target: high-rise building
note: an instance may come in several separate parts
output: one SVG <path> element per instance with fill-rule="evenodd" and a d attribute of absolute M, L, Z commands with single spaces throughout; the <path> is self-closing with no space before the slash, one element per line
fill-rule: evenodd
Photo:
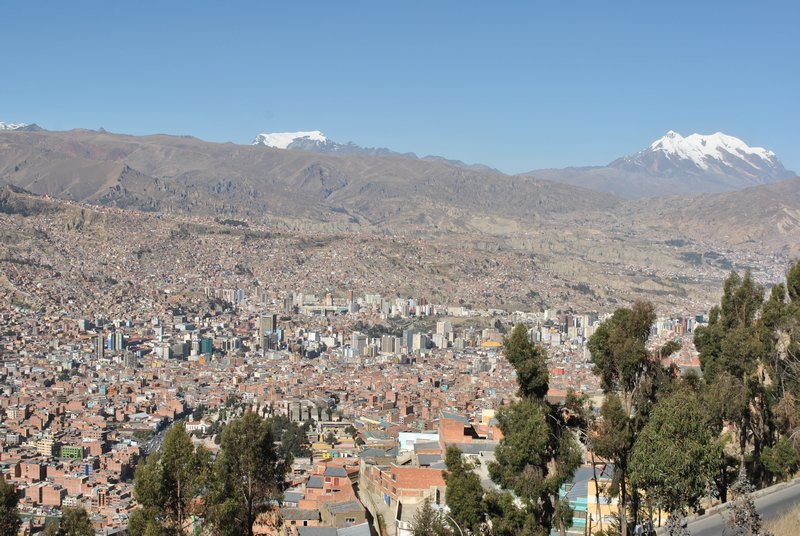
<path fill-rule="evenodd" d="M 351 347 L 353 351 L 354 355 L 358 356 L 363 354 L 363 352 L 367 345 L 367 335 L 359 332 L 358 331 L 354 331 L 351 336 Z"/>
<path fill-rule="evenodd" d="M 395 353 L 395 337 L 388 335 L 383 335 L 381 338 L 381 353 Z"/>
<path fill-rule="evenodd" d="M 422 333 L 415 333 L 413 336 L 411 349 L 413 351 L 424 350 L 428 348 L 429 339 L 428 336 Z"/>
<path fill-rule="evenodd" d="M 101 332 L 95 339 L 95 354 L 96 358 L 101 359 L 104 357 L 105 347 L 105 341 L 104 337 Z"/>
<path fill-rule="evenodd" d="M 109 334 L 108 339 L 108 344 L 107 348 L 110 350 L 119 351 L 123 350 L 125 346 L 123 333 L 115 331 Z"/>
<path fill-rule="evenodd" d="M 125 367 L 136 368 L 138 359 L 135 353 L 129 351 L 125 351 L 123 358 L 123 363 Z"/>
<path fill-rule="evenodd" d="M 277 331 L 278 315 L 273 313 L 261 313 L 258 325 L 258 338 L 257 347 L 264 349 L 274 349 L 274 344 L 272 344 L 273 336 Z"/>
<path fill-rule="evenodd" d="M 402 346 L 406 348 L 406 351 L 411 352 L 413 347 L 413 338 L 416 331 L 410 330 L 404 330 L 402 336 Z"/>
<path fill-rule="evenodd" d="M 447 338 L 444 334 L 436 332 L 433 336 L 432 343 L 438 348 L 446 348 L 449 346 L 449 342 Z"/>

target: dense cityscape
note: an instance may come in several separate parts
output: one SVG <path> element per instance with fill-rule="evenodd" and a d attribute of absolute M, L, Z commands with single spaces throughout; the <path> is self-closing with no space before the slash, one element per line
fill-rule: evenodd
<path fill-rule="evenodd" d="M 800 175 L 798 4 L 483 2 L 29 2 L 9 0 L 3 4 L 4 83 L 0 84 L 0 536 L 797 536 L 800 523 Z"/>
<path fill-rule="evenodd" d="M 433 478 L 441 488 L 442 447 L 466 442 L 465 437 L 442 437 L 441 428 L 451 420 L 468 422 L 487 438 L 483 453 L 491 454 L 493 412 L 515 396 L 515 375 L 502 353 L 503 335 L 518 322 L 529 327 L 531 339 L 547 347 L 551 382 L 549 399 L 563 401 L 569 389 L 599 398 L 602 394 L 585 345 L 603 316 L 546 310 L 531 312 L 477 309 L 428 303 L 423 297 L 388 299 L 380 295 L 281 293 L 261 288 L 253 294 L 242 289 L 204 287 L 205 298 L 219 310 L 171 310 L 167 293 L 162 293 L 164 314 L 153 316 L 75 318 L 62 311 L 45 314 L 14 306 L 3 314 L 3 390 L 2 463 L 24 496 L 19 509 L 33 530 L 65 507 L 84 507 L 98 527 L 125 529 L 130 511 L 137 506 L 132 495 L 132 475 L 138 460 L 159 447 L 164 431 L 180 420 L 197 443 L 215 451 L 214 432 L 245 408 L 312 424 L 307 431 L 312 455 L 294 461 L 291 493 L 302 495 L 317 475 L 341 466 L 354 484 L 392 459 L 394 470 L 419 469 L 421 477 L 409 476 L 384 509 L 403 496 L 427 494 Z M 662 318 L 653 328 L 654 340 L 689 339 L 700 317 Z M 356 485 L 370 495 L 364 500 L 351 489 L 338 491 L 325 504 L 346 503 L 365 521 L 365 505 L 384 502 L 378 491 Z M 436 443 L 425 458 L 400 463 L 396 457 L 407 456 L 419 440 Z M 695 353 L 687 349 L 668 357 L 685 369 L 699 367 Z M 322 510 L 322 505 L 305 498 L 303 510 Z M 284 519 L 295 521 L 293 508 L 285 505 Z M 329 518 L 304 519 L 315 526 Z M 323 441 L 332 432 L 336 443 Z"/>

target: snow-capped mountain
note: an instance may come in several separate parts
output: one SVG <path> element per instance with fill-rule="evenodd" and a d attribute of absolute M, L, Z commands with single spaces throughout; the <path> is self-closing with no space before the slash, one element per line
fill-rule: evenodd
<path fill-rule="evenodd" d="M 34 123 L 30 124 L 20 123 L 7 123 L 0 121 L 0 131 L 18 131 L 35 132 L 45 130 Z"/>
<path fill-rule="evenodd" d="M 288 132 L 280 133 L 259 133 L 253 141 L 252 145 L 276 148 L 308 151 L 329 154 L 378 156 L 395 155 L 399 154 L 385 148 L 365 148 L 350 142 L 342 144 L 328 139 L 321 131 L 313 131 Z"/>
<path fill-rule="evenodd" d="M 308 131 L 306 132 L 261 133 L 257 135 L 252 144 L 282 149 L 286 149 L 296 142 L 306 143 L 307 142 L 323 144 L 329 141 L 321 131 Z"/>
<path fill-rule="evenodd" d="M 27 126 L 29 126 L 27 124 L 19 123 L 7 123 L 0 121 L 0 131 L 13 130 L 17 130 L 22 129 Z"/>
<path fill-rule="evenodd" d="M 396 156 L 439 163 L 478 171 L 500 172 L 498 170 L 482 164 L 468 164 L 458 160 L 447 159 L 443 157 L 431 155 L 420 158 L 414 153 L 399 153 L 386 148 L 366 147 L 359 146 L 352 142 L 338 143 L 327 138 L 321 131 L 308 131 L 277 133 L 266 133 L 258 134 L 251 145 L 276 148 L 307 151 L 326 154 L 345 155 L 378 156 Z"/>
<path fill-rule="evenodd" d="M 694 134 L 684 137 L 673 131 L 669 131 L 665 136 L 654 142 L 647 148 L 633 155 L 620 158 L 610 163 L 608 167 L 634 172 L 645 172 L 653 175 L 667 177 L 695 177 L 712 176 L 719 179 L 738 179 L 748 181 L 754 185 L 795 177 L 794 173 L 785 169 L 772 151 L 759 147 L 751 147 L 738 138 L 718 132 L 710 135 Z"/>
<path fill-rule="evenodd" d="M 694 134 L 684 137 L 672 130 L 638 153 L 617 159 L 606 166 L 535 170 L 525 174 L 600 191 L 628 198 L 639 198 L 733 191 L 767 183 L 793 178 L 797 174 L 785 169 L 772 151 L 759 147 L 751 147 L 738 138 L 718 132 L 710 135 Z"/>

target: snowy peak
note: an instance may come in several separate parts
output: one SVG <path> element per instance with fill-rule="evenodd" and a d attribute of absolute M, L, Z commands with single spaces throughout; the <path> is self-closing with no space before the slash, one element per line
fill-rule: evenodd
<path fill-rule="evenodd" d="M 283 149 L 289 148 L 293 143 L 298 142 L 305 144 L 309 142 L 324 144 L 328 141 L 322 132 L 318 131 L 267 133 L 258 134 L 251 144 Z"/>
<path fill-rule="evenodd" d="M 676 156 L 682 159 L 690 160 L 702 169 L 710 169 L 706 159 L 710 158 L 714 160 L 723 161 L 731 155 L 745 157 L 751 156 L 771 162 L 775 162 L 775 153 L 760 147 L 750 147 L 740 139 L 719 132 L 709 135 L 693 134 L 685 138 L 673 131 L 669 131 L 665 136 L 651 144 L 648 151 L 660 151 L 670 156 Z"/>
<path fill-rule="evenodd" d="M 0 121 L 0 131 L 20 131 L 33 132 L 45 130 L 34 123 L 32 124 L 18 123 L 7 123 Z"/>
<path fill-rule="evenodd" d="M 684 137 L 673 131 L 669 131 L 666 135 L 652 143 L 649 147 L 634 155 L 623 157 L 611 163 L 609 167 L 635 172 L 645 172 L 655 176 L 683 178 L 690 177 L 712 177 L 719 180 L 735 179 L 757 184 L 790 178 L 794 176 L 792 172 L 785 169 L 776 157 L 775 153 L 762 147 L 750 147 L 741 139 L 719 132 L 708 135 L 694 134 Z"/>
<path fill-rule="evenodd" d="M 385 148 L 367 148 L 361 147 L 351 142 L 345 143 L 338 143 L 328 139 L 321 131 L 302 131 L 300 132 L 270 133 L 261 133 L 253 140 L 252 145 L 284 149 L 307 151 L 325 154 L 350 155 L 385 156 L 398 154 Z"/>
<path fill-rule="evenodd" d="M 18 123 L 7 123 L 0 121 L 0 131 L 19 130 L 25 128 L 28 124 Z"/>

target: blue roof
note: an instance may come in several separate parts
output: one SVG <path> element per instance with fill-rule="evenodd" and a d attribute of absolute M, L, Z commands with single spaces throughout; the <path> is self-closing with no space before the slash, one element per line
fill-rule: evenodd
<path fill-rule="evenodd" d="M 445 419 L 458 421 L 465 424 L 469 424 L 469 420 L 463 416 L 453 413 L 441 411 L 441 417 Z"/>
<path fill-rule="evenodd" d="M 303 499 L 305 495 L 302 491 L 296 491 L 288 490 L 284 492 L 283 499 L 286 502 L 298 502 Z"/>
<path fill-rule="evenodd" d="M 347 473 L 343 467 L 337 466 L 327 466 L 324 472 L 324 476 L 333 477 L 347 477 Z"/>
<path fill-rule="evenodd" d="M 365 522 L 357 525 L 340 529 L 337 532 L 337 536 L 371 536 L 371 533 L 369 524 Z"/>

